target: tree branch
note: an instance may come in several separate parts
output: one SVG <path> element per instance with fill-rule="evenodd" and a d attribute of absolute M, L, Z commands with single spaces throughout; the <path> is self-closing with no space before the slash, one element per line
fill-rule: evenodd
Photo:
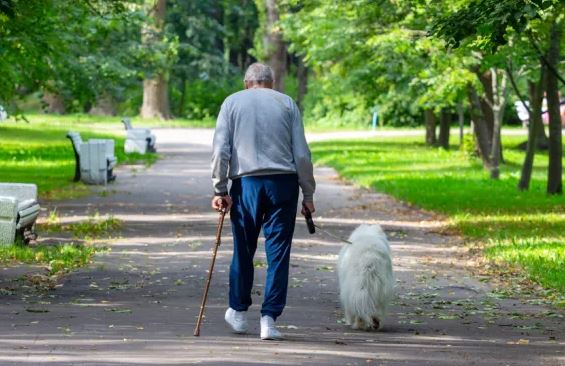
<path fill-rule="evenodd" d="M 535 39 L 531 31 L 528 31 L 528 36 L 535 50 L 536 50 L 544 64 L 546 65 L 549 71 L 553 73 L 560 82 L 565 85 L 565 81 L 563 78 L 555 68 L 549 62 L 540 48 Z"/>
<path fill-rule="evenodd" d="M 529 115 L 531 116 L 532 114 L 531 110 L 523 97 L 520 92 L 513 76 L 512 69 L 512 64 L 510 60 L 507 64 L 506 69 L 505 69 L 513 89 L 519 99 L 524 107 L 525 107 Z"/>

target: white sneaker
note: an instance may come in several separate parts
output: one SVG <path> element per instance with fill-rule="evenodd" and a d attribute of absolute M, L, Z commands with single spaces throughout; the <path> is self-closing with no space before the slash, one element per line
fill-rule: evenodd
<path fill-rule="evenodd" d="M 260 336 L 261 340 L 278 340 L 283 339 L 283 335 L 276 328 L 274 319 L 271 317 L 266 315 L 262 317 L 260 322 L 261 328 Z"/>
<path fill-rule="evenodd" d="M 248 328 L 247 311 L 236 311 L 230 307 L 226 311 L 225 316 L 225 320 L 230 326 L 234 332 L 239 334 L 247 332 Z"/>

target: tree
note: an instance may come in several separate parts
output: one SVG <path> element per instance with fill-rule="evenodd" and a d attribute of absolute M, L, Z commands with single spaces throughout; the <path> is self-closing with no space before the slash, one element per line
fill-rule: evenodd
<path fill-rule="evenodd" d="M 438 141 L 439 146 L 447 150 L 449 149 L 450 134 L 451 116 L 448 110 L 442 109 L 440 113 L 440 131 Z"/>
<path fill-rule="evenodd" d="M 547 98 L 549 118 L 549 158 L 548 175 L 547 194 L 562 194 L 563 190 L 562 183 L 562 161 L 563 157 L 562 146 L 562 129 L 560 111 L 560 103 L 558 81 L 558 75 L 553 71 L 557 70 L 560 59 L 560 45 L 562 33 L 561 25 L 558 20 L 554 20 L 550 30 L 549 48 L 547 54 L 547 62 L 548 72 L 545 73 Z"/>
<path fill-rule="evenodd" d="M 266 8 L 266 23 L 267 31 L 264 40 L 267 53 L 267 63 L 273 68 L 275 75 L 274 89 L 279 91 L 284 92 L 284 79 L 287 67 L 287 47 L 284 41 L 283 41 L 281 32 L 276 25 L 279 19 L 279 11 L 275 0 L 265 0 Z"/>
<path fill-rule="evenodd" d="M 62 84 L 72 85 L 74 76 L 70 71 L 79 67 L 81 60 L 75 57 L 77 48 L 82 46 L 83 38 L 74 32 L 78 27 L 84 29 L 85 22 L 89 24 L 89 19 L 121 16 L 127 9 L 125 0 L 83 0 L 71 2 L 52 0 L 3 0 L 0 7 L 0 74 L 0 103 L 17 113 L 15 100 L 19 97 L 37 90 L 44 90 L 48 99 L 59 112 L 65 109 L 64 92 L 59 89 Z"/>
<path fill-rule="evenodd" d="M 298 55 L 296 58 L 297 66 L 297 70 L 298 88 L 296 101 L 299 108 L 302 113 L 304 112 L 304 99 L 307 93 L 308 83 L 308 76 L 309 70 L 303 61 L 302 56 Z"/>
<path fill-rule="evenodd" d="M 545 77 L 545 67 L 542 65 L 538 82 L 528 80 L 528 87 L 530 104 L 529 107 L 529 114 L 530 116 L 528 128 L 528 137 L 524 162 L 521 169 L 521 174 L 518 186 L 518 190 L 529 190 L 536 148 L 538 143 L 537 139 L 539 129 L 543 127 L 542 112 L 543 89 Z"/>
<path fill-rule="evenodd" d="M 433 146 L 437 143 L 436 130 L 436 116 L 433 109 L 426 109 L 424 112 L 426 132 L 425 141 L 427 145 Z"/>
<path fill-rule="evenodd" d="M 459 47 L 463 44 L 483 50 L 489 50 L 493 54 L 500 53 L 500 47 L 508 42 L 508 33 L 509 29 L 519 33 L 525 29 L 529 32 L 531 40 L 547 67 L 546 77 L 546 90 L 548 97 L 548 110 L 553 119 L 550 129 L 549 149 L 550 161 L 548 175 L 548 194 L 560 194 L 562 190 L 562 163 L 561 124 L 559 114 L 559 93 L 557 84 L 559 55 L 559 47 L 561 35 L 561 27 L 558 18 L 565 2 L 557 0 L 549 1 L 472 0 L 461 9 L 437 22 L 434 26 L 434 32 L 445 38 L 448 43 L 455 47 Z M 533 22 L 539 20 L 552 23 L 550 35 L 549 49 L 546 58 L 540 51 L 531 35 L 532 29 L 527 27 Z M 533 161 L 533 145 L 530 145 L 519 187 L 527 187 Z M 489 87 L 485 87 L 486 96 L 485 103 L 495 107 L 494 100 L 505 101 L 505 97 L 498 94 L 489 94 Z M 496 163 L 496 150 L 498 146 L 496 137 L 492 137 L 491 154 L 495 159 L 491 161 L 492 175 L 498 174 L 494 169 Z M 489 78 L 492 85 L 498 78 L 495 72 L 491 71 L 490 75 L 483 74 L 480 79 L 484 87 L 489 83 Z M 502 109 L 492 107 L 494 131 L 500 127 L 495 120 Z M 488 119 L 488 113 L 484 113 L 486 118 L 478 118 L 479 124 Z M 480 148 L 488 149 L 487 144 L 479 142 Z M 479 106 L 474 95 L 472 99 L 475 106 Z M 534 124 L 539 122 L 536 115 L 532 120 Z M 537 98 L 536 88 L 530 87 L 530 88 Z M 531 133 L 538 132 L 537 128 L 532 126 Z M 478 133 L 485 128 L 475 129 Z M 530 140 L 534 137 L 530 134 Z"/>
<path fill-rule="evenodd" d="M 140 112 L 141 118 L 151 118 L 168 119 L 172 118 L 170 110 L 168 91 L 168 76 L 165 70 L 157 68 L 148 74 L 143 82 L 143 103 Z M 148 0 L 147 7 L 150 20 L 143 30 L 142 36 L 144 43 L 150 47 L 158 44 L 165 39 L 163 35 L 166 13 L 167 0 Z"/>
<path fill-rule="evenodd" d="M 243 72 L 255 59 L 247 52 L 253 45 L 255 31 L 258 27 L 257 11 L 254 0 L 205 0 L 197 1 L 169 0 L 167 12 L 166 26 L 169 36 L 178 39 L 177 54 L 169 70 L 169 84 L 171 108 L 178 117 L 189 118 L 209 118 L 218 114 L 222 101 L 230 94 L 241 89 Z"/>
<path fill-rule="evenodd" d="M 441 39 L 427 37 L 427 24 L 431 15 L 451 6 L 445 3 L 417 2 L 407 0 L 395 1 L 334 1 L 324 0 L 308 1 L 288 0 L 283 3 L 293 11 L 282 14 L 280 23 L 285 37 L 290 43 L 290 51 L 301 56 L 311 71 L 311 80 L 316 86 L 314 106 L 306 111 L 307 117 L 323 121 L 333 121 L 337 124 L 358 123 L 370 120 L 371 111 L 375 106 L 379 106 L 379 114 L 386 123 L 392 125 L 420 125 L 423 111 L 432 109 L 436 112 L 443 108 L 453 108 L 464 96 L 462 90 L 470 73 L 464 69 L 458 55 L 446 52 Z"/>
<path fill-rule="evenodd" d="M 503 108 L 496 107 L 496 104 L 504 104 L 506 100 L 505 93 L 498 93 L 488 85 L 500 84 L 505 89 L 505 80 L 503 74 L 499 75 L 492 67 L 501 68 L 501 60 L 493 60 L 505 53 L 501 51 L 501 47 L 507 44 L 510 38 L 509 31 L 520 33 L 526 29 L 531 32 L 528 28 L 532 21 L 551 19 L 555 20 L 555 16 L 562 13 L 564 2 L 560 0 L 547 1 L 539 0 L 518 1 L 504 0 L 471 0 L 454 13 L 443 17 L 436 21 L 433 28 L 433 33 L 445 39 L 447 43 L 453 47 L 470 48 L 491 56 L 490 73 L 479 74 L 479 78 L 484 88 L 486 98 L 481 102 L 475 90 L 470 92 L 471 105 L 477 108 L 483 107 L 481 112 L 478 108 L 474 114 L 480 124 L 487 122 L 486 129 L 480 126 L 474 130 L 478 133 L 488 133 L 492 112 L 493 130 L 496 133 L 500 126 L 497 120 Z M 554 129 L 553 152 L 550 148 L 550 158 L 554 163 L 551 176 L 556 182 L 551 188 L 548 181 L 548 191 L 559 191 L 561 175 L 561 138 L 556 136 L 561 134 L 561 127 Z M 496 152 L 499 146 L 498 138 L 493 135 L 491 145 L 491 156 L 495 159 L 487 162 L 491 169 L 491 176 L 497 176 L 496 166 L 498 154 Z M 555 59 L 559 59 L 558 45 L 552 61 L 546 61 L 548 68 L 548 74 L 557 75 Z M 553 115 L 558 110 L 558 94 L 554 92 L 552 103 L 548 100 L 548 104 L 553 103 Z M 486 141 L 481 141 L 478 137 L 479 150 L 490 149 Z M 506 64 L 509 62 L 508 50 L 506 50 Z M 484 107 L 485 104 L 492 108 L 490 112 Z M 529 168 L 525 167 L 523 171 L 527 173 Z M 526 159 L 525 163 L 530 164 L 530 159 Z"/>
<path fill-rule="evenodd" d="M 282 31 L 278 24 L 281 13 L 281 1 L 273 0 L 255 0 L 260 22 L 259 29 L 255 36 L 255 44 L 252 53 L 257 59 L 268 64 L 273 69 L 275 76 L 274 89 L 279 91 L 284 92 L 284 80 L 288 66 L 287 61 L 288 57 L 287 46 L 283 39 Z"/>

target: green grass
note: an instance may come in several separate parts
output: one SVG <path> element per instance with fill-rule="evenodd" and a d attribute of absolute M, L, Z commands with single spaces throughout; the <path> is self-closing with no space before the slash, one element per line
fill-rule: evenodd
<path fill-rule="evenodd" d="M 115 237 L 118 232 L 123 226 L 123 222 L 111 215 L 103 218 L 97 213 L 89 217 L 87 220 L 75 223 L 65 224 L 61 224 L 59 221 L 56 210 L 49 212 L 46 222 L 38 224 L 38 229 L 44 232 L 51 233 L 67 232 L 72 233 L 73 237 L 82 240 L 89 241 L 103 237 L 108 238 Z"/>
<path fill-rule="evenodd" d="M 51 126 L 80 126 L 95 127 L 96 129 L 113 130 L 121 132 L 123 135 L 124 128 L 121 122 L 123 117 L 119 116 L 99 116 L 84 114 L 52 115 L 48 114 L 27 113 L 22 116 L 32 124 L 47 124 Z M 133 127 L 142 127 L 153 128 L 158 127 L 169 128 L 182 127 L 205 128 L 213 128 L 215 125 L 215 119 L 192 120 L 186 119 L 173 119 L 169 120 L 151 119 L 143 119 L 137 117 L 129 117 L 132 123 Z"/>
<path fill-rule="evenodd" d="M 387 193 L 401 200 L 447 216 L 450 228 L 485 244 L 485 256 L 494 262 L 520 266 L 530 278 L 554 292 L 562 299 L 565 294 L 565 196 L 550 197 L 545 194 L 547 155 L 543 153 L 537 154 L 531 189 L 527 192 L 520 192 L 516 189 L 524 153 L 514 148 L 524 138 L 508 136 L 504 138 L 506 164 L 502 167 L 500 180 L 491 180 L 479 161 L 468 157 L 454 146 L 451 151 L 427 147 L 421 142 L 423 138 L 376 138 L 363 140 L 320 142 L 311 145 L 316 164 L 333 166 L 344 177 L 366 187 Z"/>
<path fill-rule="evenodd" d="M 46 265 L 50 274 L 55 274 L 72 270 L 83 266 L 90 263 L 92 257 L 98 249 L 92 246 L 69 244 L 48 245 L 28 246 L 17 244 L 5 245 L 0 246 L 0 263 L 4 264 L 9 263 L 20 263 Z"/>
<path fill-rule="evenodd" d="M 38 185 L 40 197 L 53 199 L 70 198 L 82 195 L 90 191 L 82 184 L 73 184 L 75 162 L 71 142 L 65 137 L 68 130 L 72 130 L 80 132 L 83 139 L 96 138 L 111 138 L 116 141 L 115 151 L 119 164 L 141 162 L 150 164 L 158 158 L 155 154 L 124 154 L 124 133 L 120 130 L 98 128 L 100 124 L 92 123 L 74 122 L 69 118 L 56 123 L 53 116 L 44 116 L 45 119 L 37 120 L 30 118 L 31 122 L 0 122 L 0 182 L 11 182 L 34 183 Z"/>

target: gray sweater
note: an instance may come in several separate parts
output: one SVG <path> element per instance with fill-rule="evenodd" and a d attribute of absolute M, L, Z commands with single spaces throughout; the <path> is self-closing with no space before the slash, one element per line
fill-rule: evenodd
<path fill-rule="evenodd" d="M 288 96 L 274 90 L 265 88 L 253 88 L 234 93 L 224 100 L 218 117 L 213 141 L 212 174 L 213 187 L 216 194 L 226 194 L 228 179 L 234 179 L 244 176 L 296 173 L 305 201 L 312 201 L 315 188 L 310 152 L 305 137 L 300 113 L 294 101 Z"/>

